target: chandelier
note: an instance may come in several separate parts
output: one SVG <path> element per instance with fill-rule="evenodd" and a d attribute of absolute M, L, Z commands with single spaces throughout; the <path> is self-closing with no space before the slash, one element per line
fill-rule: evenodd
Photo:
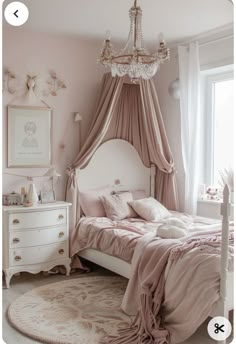
<path fill-rule="evenodd" d="M 141 22 L 142 18 L 142 11 L 139 5 L 137 7 L 137 0 L 135 0 L 133 6 L 129 9 L 130 25 L 130 30 L 127 43 L 122 51 L 118 54 L 114 51 L 112 46 L 109 32 L 107 33 L 107 37 L 104 42 L 104 45 L 99 60 L 102 65 L 111 69 L 112 76 L 123 76 L 128 75 L 133 83 L 136 83 L 140 78 L 145 79 L 149 79 L 153 77 L 159 68 L 160 64 L 169 59 L 170 55 L 169 49 L 167 47 L 162 33 L 159 37 L 160 42 L 157 51 L 151 54 L 147 49 L 143 47 L 142 38 L 143 39 Z"/>

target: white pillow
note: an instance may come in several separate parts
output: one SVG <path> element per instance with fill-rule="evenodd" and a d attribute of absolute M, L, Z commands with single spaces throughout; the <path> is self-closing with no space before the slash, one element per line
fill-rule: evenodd
<path fill-rule="evenodd" d="M 158 221 L 164 218 L 171 216 L 171 214 L 163 205 L 153 198 L 149 197 L 150 198 L 146 198 L 130 202 L 129 203 L 134 210 L 139 216 L 148 221 Z"/>

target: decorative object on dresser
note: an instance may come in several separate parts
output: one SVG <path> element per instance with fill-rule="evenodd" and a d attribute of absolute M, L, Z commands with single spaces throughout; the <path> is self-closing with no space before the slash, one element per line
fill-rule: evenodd
<path fill-rule="evenodd" d="M 21 196 L 20 194 L 13 191 L 12 193 L 3 195 L 3 205 L 8 205 L 6 206 L 15 205 L 20 205 L 21 203 Z"/>
<path fill-rule="evenodd" d="M 52 191 L 41 191 L 40 196 L 42 204 L 45 203 L 51 203 L 56 201 L 55 197 L 55 193 L 52 189 Z"/>
<path fill-rule="evenodd" d="M 26 206 L 30 206 L 34 204 L 38 203 L 39 200 L 38 195 L 35 184 L 33 183 L 33 179 L 36 178 L 50 177 L 50 178 L 52 182 L 52 190 L 48 191 L 41 191 L 40 194 L 42 203 L 55 202 L 56 200 L 53 181 L 55 177 L 56 178 L 60 177 L 61 175 L 56 171 L 55 166 L 51 166 L 46 172 L 44 175 L 36 176 L 30 176 L 19 174 L 4 172 L 3 173 L 3 174 L 25 178 L 29 181 L 31 182 L 29 189 L 28 196 L 24 187 L 21 188 L 20 202 L 12 199 L 14 192 L 11 195 L 11 201 L 9 195 L 3 195 L 3 204 L 6 205 L 18 205 L 23 204 Z"/>
<path fill-rule="evenodd" d="M 54 188 L 54 180 L 55 178 L 57 182 L 57 179 L 61 176 L 57 171 L 55 168 L 55 166 L 51 166 L 48 170 L 44 175 L 44 177 L 50 177 L 50 179 L 52 183 L 52 188 L 48 194 L 49 195 L 45 195 L 48 193 L 42 191 L 41 198 L 43 204 L 43 199 L 47 198 L 50 202 L 51 202 L 56 200 Z"/>
<path fill-rule="evenodd" d="M 51 160 L 52 120 L 52 109 L 45 107 L 21 106 L 12 106 L 8 106 L 8 167 L 49 167 L 51 164 Z"/>
<path fill-rule="evenodd" d="M 118 54 L 115 53 L 112 46 L 110 36 L 110 32 L 108 31 L 100 57 L 99 62 L 106 67 L 111 69 L 112 76 L 123 76 L 128 75 L 133 83 L 136 83 L 140 78 L 145 79 L 149 79 L 153 77 L 158 70 L 161 64 L 170 58 L 170 52 L 168 48 L 166 48 L 166 44 L 162 32 L 159 36 L 159 48 L 156 52 L 151 54 L 143 45 L 142 38 L 142 11 L 139 5 L 137 7 L 137 0 L 135 0 L 134 3 L 129 12 L 130 20 L 130 30 L 127 42 L 123 50 Z"/>
<path fill-rule="evenodd" d="M 15 274 L 22 271 L 26 271 L 32 273 L 38 273 L 41 271 L 48 271 L 59 264 L 65 266 L 68 277 L 70 271 L 69 244 L 69 206 L 72 204 L 65 202 L 57 202 L 52 204 L 47 204 L 33 206 L 29 209 L 24 207 L 12 206 L 3 207 L 3 270 L 5 275 L 6 285 L 9 288 L 11 278 Z"/>
<path fill-rule="evenodd" d="M 30 183 L 27 199 L 27 201 L 33 205 L 36 205 L 38 202 L 39 201 L 37 191 L 34 183 Z"/>

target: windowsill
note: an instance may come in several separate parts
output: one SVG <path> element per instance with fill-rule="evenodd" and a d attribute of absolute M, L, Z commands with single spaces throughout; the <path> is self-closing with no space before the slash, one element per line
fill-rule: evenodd
<path fill-rule="evenodd" d="M 222 219 L 221 210 L 221 205 L 223 202 L 223 200 L 211 200 L 203 199 L 205 200 L 200 199 L 198 200 L 197 215 L 209 218 Z M 234 204 L 230 204 L 230 210 L 231 208 L 230 214 L 231 212 L 230 219 L 231 220 L 233 220 L 234 216 Z"/>
<path fill-rule="evenodd" d="M 210 204 L 210 203 L 214 204 L 218 204 L 223 203 L 223 200 L 212 200 L 208 199 L 204 200 L 200 199 L 197 201 L 200 203 L 205 203 Z"/>
<path fill-rule="evenodd" d="M 212 200 L 208 199 L 210 200 L 205 200 L 199 199 L 198 202 L 199 203 L 214 204 L 219 204 L 223 203 L 223 200 Z M 230 202 L 231 206 L 235 206 L 233 205 L 235 204 L 231 203 Z"/>

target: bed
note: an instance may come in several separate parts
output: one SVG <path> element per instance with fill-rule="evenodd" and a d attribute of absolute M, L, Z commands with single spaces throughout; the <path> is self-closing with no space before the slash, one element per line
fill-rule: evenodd
<path fill-rule="evenodd" d="M 154 197 L 155 179 L 155 166 L 148 167 L 144 166 L 137 152 L 132 145 L 126 141 L 118 139 L 114 139 L 106 142 L 99 147 L 88 164 L 84 169 L 78 169 L 76 172 L 80 191 L 96 188 L 107 184 L 112 185 L 115 191 L 124 190 L 145 190 L 147 196 Z M 228 271 L 228 258 L 229 212 L 228 195 L 226 189 L 221 210 L 223 216 L 222 223 L 221 265 L 220 298 L 210 316 L 223 316 L 228 317 L 228 312 L 233 309 L 233 273 Z M 83 249 L 82 247 L 78 249 L 79 256 L 93 262 L 129 279 L 131 276 L 131 263 L 130 259 L 122 259 L 109 253 L 105 253 L 97 249 L 87 247 Z M 196 219 L 196 221 L 204 221 L 204 219 Z M 211 226 L 211 220 L 206 220 Z M 86 219 L 82 221 L 85 226 Z M 181 216 L 177 212 L 175 215 Z M 109 222 L 105 226 L 109 227 Z"/>

